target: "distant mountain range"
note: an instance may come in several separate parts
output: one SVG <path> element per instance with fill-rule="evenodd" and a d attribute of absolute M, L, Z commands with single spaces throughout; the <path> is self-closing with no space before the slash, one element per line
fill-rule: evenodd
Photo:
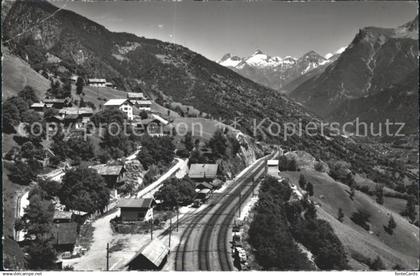
<path fill-rule="evenodd" d="M 224 55 L 218 62 L 219 64 L 229 68 L 250 79 L 258 83 L 276 90 L 284 90 L 285 85 L 297 79 L 315 69 L 320 67 L 324 67 L 335 60 L 344 49 L 341 49 L 333 54 L 329 54 L 325 57 L 323 57 L 314 51 L 310 51 L 299 58 L 288 56 L 282 58 L 277 56 L 270 56 L 259 50 L 256 51 L 248 57 L 242 57 L 234 56 L 229 53 Z"/>
<path fill-rule="evenodd" d="M 376 121 L 378 116 L 384 118 L 396 119 L 399 112 L 405 112 L 401 105 L 404 103 L 406 111 L 410 110 L 418 112 L 417 102 L 418 96 L 418 79 L 411 76 L 418 73 L 419 69 L 418 58 L 418 17 L 400 27 L 392 28 L 367 27 L 360 30 L 346 50 L 332 63 L 328 65 L 322 73 L 311 77 L 302 83 L 294 87 L 290 96 L 304 105 L 311 111 L 330 120 L 337 120 L 341 122 L 353 120 L 362 113 L 365 119 Z M 404 115 L 406 123 L 411 126 L 407 131 L 415 131 L 418 119 L 417 113 Z M 412 91 L 403 90 L 409 94 L 411 101 L 406 101 L 406 96 L 400 97 L 404 91 L 396 89 L 401 86 L 410 87 Z"/>

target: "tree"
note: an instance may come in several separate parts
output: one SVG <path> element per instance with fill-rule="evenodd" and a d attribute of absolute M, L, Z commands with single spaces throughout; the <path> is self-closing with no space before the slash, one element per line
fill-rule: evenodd
<path fill-rule="evenodd" d="M 37 269 L 46 270 L 55 268 L 56 252 L 53 247 L 52 240 L 53 240 L 52 225 L 54 210 L 54 206 L 51 201 L 44 198 L 43 193 L 40 189 L 34 189 L 29 195 L 29 205 L 24 209 L 25 213 L 22 219 L 22 226 L 26 233 L 26 237 L 30 237 L 35 239 L 29 241 L 29 243 L 25 250 L 28 255 L 28 264 L 29 268 L 34 270 Z"/>
<path fill-rule="evenodd" d="M 309 196 L 313 196 L 314 194 L 313 184 L 309 182 L 308 183 L 306 186 L 306 189 L 309 195 Z"/>
<path fill-rule="evenodd" d="M 18 93 L 18 97 L 22 98 L 28 105 L 29 106 L 33 104 L 34 103 L 39 101 L 32 87 L 30 86 L 26 86 L 19 92 Z"/>
<path fill-rule="evenodd" d="M 38 184 L 42 190 L 43 190 L 47 193 L 48 197 L 53 198 L 51 197 L 59 196 L 61 188 L 62 188 L 62 183 L 52 180 L 40 180 L 38 183 Z"/>
<path fill-rule="evenodd" d="M 382 260 L 378 255 L 377 258 L 371 263 L 370 267 L 372 270 L 377 271 L 386 270 L 386 268 Z"/>
<path fill-rule="evenodd" d="M 78 77 L 76 83 L 76 94 L 79 96 L 83 94 L 84 80 L 80 77 Z"/>
<path fill-rule="evenodd" d="M 382 205 L 384 202 L 384 193 L 383 191 L 384 187 L 382 185 L 378 184 L 377 183 L 375 190 L 376 197 L 376 201 L 377 203 Z"/>
<path fill-rule="evenodd" d="M 157 165 L 168 166 L 172 161 L 174 157 L 175 146 L 173 144 L 171 138 L 166 136 L 160 137 L 152 137 L 145 135 L 141 141 L 142 147 L 139 152 L 137 157 L 142 164 L 144 168 L 148 169 L 149 166 L 153 164 Z"/>
<path fill-rule="evenodd" d="M 300 174 L 299 179 L 299 186 L 303 189 L 305 190 L 306 188 L 307 182 L 305 176 L 302 174 Z"/>
<path fill-rule="evenodd" d="M 298 165 L 296 159 L 292 158 L 289 162 L 288 166 L 288 170 L 291 171 L 297 171 L 298 169 Z"/>
<path fill-rule="evenodd" d="M 416 197 L 413 195 L 409 195 L 409 198 L 408 196 L 407 201 L 405 209 L 402 213 L 402 215 L 406 216 L 413 222 L 416 218 L 417 213 L 416 212 Z"/>
<path fill-rule="evenodd" d="M 388 232 L 392 235 L 393 233 L 393 231 L 396 227 L 397 226 L 395 221 L 392 215 L 391 214 L 390 220 L 389 218 L 388 224 L 386 228 Z"/>
<path fill-rule="evenodd" d="M 25 142 L 21 147 L 21 156 L 24 158 L 32 158 L 34 155 L 35 148 L 32 142 L 28 141 L 29 142 Z"/>
<path fill-rule="evenodd" d="M 351 219 L 352 221 L 366 230 L 370 230 L 370 227 L 368 223 L 370 218 L 370 214 L 366 211 L 362 209 L 359 209 L 358 211 L 352 214 Z"/>
<path fill-rule="evenodd" d="M 139 115 L 141 116 L 139 117 L 143 120 L 148 118 L 148 113 L 144 110 L 142 110 Z"/>
<path fill-rule="evenodd" d="M 103 178 L 95 170 L 87 168 L 77 168 L 69 171 L 63 176 L 62 185 L 59 196 L 61 202 L 67 207 L 71 209 L 79 210 L 91 213 L 98 211 L 102 212 L 109 202 L 109 191 Z"/>
<path fill-rule="evenodd" d="M 341 222 L 345 221 L 344 220 L 344 214 L 342 208 L 339 208 L 338 211 L 338 215 L 337 219 Z"/>
<path fill-rule="evenodd" d="M 189 151 L 193 150 L 194 147 L 192 135 L 191 131 L 188 131 L 184 137 L 183 143 L 186 149 Z"/>
<path fill-rule="evenodd" d="M 91 117 L 91 121 L 98 127 L 101 124 L 112 124 L 110 123 L 115 122 L 117 123 L 121 126 L 123 126 L 126 116 L 121 110 L 113 110 L 115 109 L 108 110 L 108 109 L 96 113 Z"/>
<path fill-rule="evenodd" d="M 346 176 L 345 184 L 346 184 L 350 187 L 356 186 L 355 185 L 355 183 L 354 176 L 350 171 Z"/>
<path fill-rule="evenodd" d="M 66 98 L 71 97 L 71 89 L 72 91 L 71 83 L 70 79 L 67 78 L 63 80 L 63 84 L 62 89 L 63 91 L 62 98 Z"/>
<path fill-rule="evenodd" d="M 218 129 L 211 138 L 208 143 L 208 145 L 211 149 L 213 154 L 216 158 L 223 157 L 225 154 L 227 146 L 227 140 L 220 129 Z"/>
<path fill-rule="evenodd" d="M 51 108 L 49 108 L 45 110 L 43 115 L 43 119 L 44 121 L 58 115 L 59 113 L 57 109 Z"/>
<path fill-rule="evenodd" d="M 350 186 L 350 198 L 352 201 L 355 195 L 355 190 L 354 185 L 352 186 Z"/>
<path fill-rule="evenodd" d="M 13 133 L 15 132 L 14 127 L 15 126 L 19 123 L 20 119 L 20 114 L 18 109 L 16 105 L 14 105 L 11 101 L 7 101 L 2 105 L 3 127 L 3 132 L 8 133 Z"/>
<path fill-rule="evenodd" d="M 18 184 L 28 186 L 31 182 L 31 181 L 35 180 L 37 173 L 37 171 L 33 171 L 33 169 L 26 163 L 22 161 L 17 161 L 14 166 L 13 165 L 10 169 L 10 173 L 8 176 L 11 181 Z"/>
<path fill-rule="evenodd" d="M 162 201 L 162 205 L 167 208 L 172 209 L 178 206 L 186 205 L 191 203 L 196 195 L 194 183 L 187 177 L 180 180 L 176 178 L 171 178 L 165 181 L 162 186 L 154 195 L 155 198 Z"/>

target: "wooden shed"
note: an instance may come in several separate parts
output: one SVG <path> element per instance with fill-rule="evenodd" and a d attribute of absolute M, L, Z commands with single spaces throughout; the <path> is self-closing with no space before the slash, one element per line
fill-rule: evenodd
<path fill-rule="evenodd" d="M 119 202 L 117 206 L 121 209 L 121 222 L 141 221 L 145 221 L 149 220 L 153 218 L 153 210 L 154 198 L 126 198 L 128 199 L 122 198 Z"/>
<path fill-rule="evenodd" d="M 128 270 L 160 270 L 165 264 L 170 251 L 168 247 L 162 243 L 159 239 L 154 239 L 144 246 L 128 263 Z"/>

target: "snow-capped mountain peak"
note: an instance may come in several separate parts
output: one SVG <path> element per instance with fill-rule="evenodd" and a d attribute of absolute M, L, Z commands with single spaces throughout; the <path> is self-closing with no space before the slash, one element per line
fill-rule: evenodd
<path fill-rule="evenodd" d="M 291 56 L 279 57 L 281 56 L 271 56 L 258 49 L 250 56 L 243 58 L 229 54 L 224 55 L 219 64 L 230 68 L 246 77 L 275 89 L 280 89 L 283 85 L 296 78 L 322 65 L 327 64 L 333 61 L 323 57 L 314 51 L 310 51 L 308 52 L 298 59 Z"/>
<path fill-rule="evenodd" d="M 328 53 L 324 56 L 326 60 L 327 59 L 331 59 L 334 56 L 342 54 L 346 49 L 348 47 L 346 46 L 342 47 L 341 47 L 333 53 Z"/>
<path fill-rule="evenodd" d="M 227 54 L 225 54 L 220 61 L 218 61 L 219 64 L 226 67 L 235 67 L 239 65 L 243 60 L 243 59 L 237 56 L 233 56 L 229 53 Z"/>

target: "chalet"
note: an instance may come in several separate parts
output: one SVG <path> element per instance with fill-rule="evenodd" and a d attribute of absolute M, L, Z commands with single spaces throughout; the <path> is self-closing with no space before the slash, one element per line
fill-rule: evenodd
<path fill-rule="evenodd" d="M 61 117 L 65 125 L 66 124 L 75 123 L 81 126 L 81 125 L 85 124 L 89 122 L 90 118 L 93 114 L 93 109 L 89 107 L 66 107 L 59 110 L 59 114 Z"/>
<path fill-rule="evenodd" d="M 121 198 L 117 206 L 121 211 L 121 221 L 123 222 L 144 221 L 148 221 L 153 219 L 153 212 L 154 198 Z"/>
<path fill-rule="evenodd" d="M 75 243 L 76 243 L 77 235 L 77 223 L 73 222 L 68 222 L 66 223 L 57 223 L 53 225 L 52 229 L 53 239 L 52 241 L 56 250 L 61 252 L 66 251 L 73 251 Z"/>
<path fill-rule="evenodd" d="M 191 164 L 188 174 L 189 178 L 195 181 L 207 181 L 215 179 L 217 175 L 218 169 L 218 164 Z"/>
<path fill-rule="evenodd" d="M 121 185 L 125 180 L 125 173 L 126 171 L 123 165 L 114 165 L 100 164 L 98 165 L 94 165 L 89 167 L 97 171 L 97 173 L 103 177 L 109 188 L 115 188 Z"/>
<path fill-rule="evenodd" d="M 53 219 L 53 223 L 68 223 L 72 221 L 73 213 L 69 211 L 65 211 L 55 210 L 54 212 Z"/>
<path fill-rule="evenodd" d="M 76 75 L 72 75 L 69 79 L 72 83 L 76 83 L 77 82 L 78 76 Z"/>
<path fill-rule="evenodd" d="M 42 112 L 47 108 L 47 104 L 43 102 L 36 102 L 38 103 L 34 103 L 29 107 L 33 110 L 38 112 Z"/>
<path fill-rule="evenodd" d="M 50 99 L 49 98 L 45 98 L 42 102 L 43 102 L 48 105 L 47 106 L 48 108 L 50 107 L 58 109 L 60 109 L 68 105 L 70 101 L 69 99 L 58 99 L 54 98 Z"/>
<path fill-rule="evenodd" d="M 153 270 L 158 270 L 162 269 L 166 262 L 169 254 L 170 250 L 162 241 L 158 239 L 154 239 L 144 246 L 128 263 L 126 267 L 130 270 L 144 270 L 148 271 Z"/>
<path fill-rule="evenodd" d="M 105 110 L 109 110 L 118 109 L 125 113 L 126 115 L 129 120 L 133 120 L 134 117 L 133 112 L 133 104 L 127 99 L 113 99 L 109 100 L 103 105 Z"/>
<path fill-rule="evenodd" d="M 110 82 L 107 82 L 106 79 L 100 78 L 90 78 L 92 79 L 88 79 L 88 85 L 92 87 L 111 87 L 114 85 Z"/>
<path fill-rule="evenodd" d="M 151 106 L 152 102 L 145 97 L 143 93 L 137 93 L 129 92 L 127 95 L 127 99 L 131 102 L 132 102 L 134 106 L 140 110 L 151 111 Z"/>

